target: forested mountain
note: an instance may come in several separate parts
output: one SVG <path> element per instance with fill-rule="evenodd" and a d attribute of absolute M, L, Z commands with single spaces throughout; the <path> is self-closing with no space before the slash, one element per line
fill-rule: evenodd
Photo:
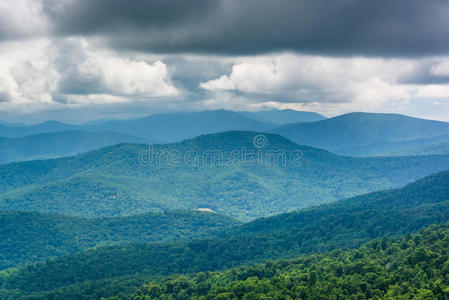
<path fill-rule="evenodd" d="M 159 283 L 148 283 L 131 297 L 119 296 L 110 299 L 204 299 L 250 299 L 439 299 L 443 300 L 449 298 L 449 230 L 447 225 L 442 227 L 433 226 L 416 235 L 409 235 L 398 240 L 377 239 L 364 244 L 361 248 L 354 250 L 338 250 L 325 255 L 315 255 L 293 260 L 278 261 L 230 270 L 222 273 L 200 273 L 192 277 L 182 276 L 170 277 Z"/>
<path fill-rule="evenodd" d="M 150 115 L 146 117 L 123 120 L 106 120 L 78 125 L 66 124 L 59 122 L 51 121 L 29 126 L 9 126 L 0 125 L 0 137 L 17 137 L 40 133 L 55 132 L 71 130 L 96 131 L 104 131 L 117 132 L 138 137 L 153 142 L 165 143 L 166 142 L 178 142 L 184 139 L 194 137 L 203 134 L 214 133 L 232 130 L 253 130 L 260 131 L 275 127 L 277 124 L 264 122 L 251 117 L 235 112 L 223 110 L 216 110 L 212 111 L 158 114 Z"/>
<path fill-rule="evenodd" d="M 359 156 L 363 153 L 363 156 L 395 156 L 422 155 L 445 154 L 449 153 L 449 135 L 441 135 L 436 137 L 415 139 L 401 142 L 380 142 L 357 148 L 347 149 L 345 151 L 347 155 L 354 156 Z"/>
<path fill-rule="evenodd" d="M 0 270 L 20 264 L 41 261 L 52 257 L 65 255 L 96 246 L 117 243 L 166 241 L 204 237 L 215 231 L 233 225 L 240 224 L 235 219 L 214 213 L 191 211 L 176 211 L 163 213 L 150 213 L 126 217 L 88 219 L 68 216 L 45 214 L 33 212 L 0 212 Z"/>
<path fill-rule="evenodd" d="M 350 113 L 321 121 L 310 123 L 289 124 L 271 131 L 282 135 L 298 143 L 320 148 L 342 155 L 367 156 L 386 155 L 398 153 L 414 154 L 431 153 L 433 152 L 420 151 L 419 148 L 433 146 L 429 139 L 439 137 L 435 143 L 449 142 L 449 123 L 415 118 L 402 115 L 392 114 L 360 113 Z M 417 148 L 417 152 L 412 151 Z"/>
<path fill-rule="evenodd" d="M 292 258 L 306 254 L 319 253 L 344 247 L 355 248 L 371 239 L 386 236 L 395 236 L 419 230 L 432 224 L 442 224 L 447 222 L 449 217 L 449 170 L 423 179 L 400 189 L 373 193 L 288 214 L 257 220 L 220 233 L 214 238 L 174 243 L 156 244 L 142 243 L 123 246 L 101 247 L 84 252 L 4 273 L 2 278 L 4 291 L 27 294 L 48 291 L 56 295 L 83 295 L 108 296 L 123 291 L 129 292 L 146 280 L 172 274 L 184 274 L 225 269 L 251 263 L 263 262 L 269 259 Z"/>
<path fill-rule="evenodd" d="M 125 133 L 160 142 L 178 142 L 187 138 L 191 138 L 203 134 L 214 133 L 232 130 L 254 130 L 259 131 L 268 129 L 274 127 L 274 124 L 262 122 L 235 112 L 223 110 L 216 110 L 214 111 L 191 112 L 185 113 L 155 114 L 142 118 L 123 120 L 118 120 L 95 124 L 86 128 L 92 130 L 105 130 Z"/>
<path fill-rule="evenodd" d="M 67 124 L 56 121 L 49 121 L 34 125 L 28 125 L 30 126 L 24 125 L 21 126 L 17 125 L 0 125 L 0 137 L 12 138 L 36 134 L 41 133 L 52 132 L 65 131 L 79 129 L 76 125 Z"/>
<path fill-rule="evenodd" d="M 316 113 L 290 110 L 265 110 L 254 112 L 235 112 L 224 110 L 211 111 L 176 113 L 156 114 L 145 117 L 122 120 L 100 120 L 78 125 L 66 124 L 54 121 L 50 121 L 30 126 L 22 125 L 0 125 L 0 137 L 11 138 L 43 133 L 66 131 L 70 130 L 118 132 L 124 134 L 134 136 L 153 143 L 177 142 L 200 135 L 235 130 L 268 131 L 282 135 L 300 144 L 325 149 L 340 155 L 359 156 L 386 156 L 438 154 L 449 154 L 449 123 L 421 119 L 395 114 L 353 113 L 343 115 L 328 119 Z M 71 154 L 65 152 L 64 156 Z"/>
<path fill-rule="evenodd" d="M 0 138 L 0 164 L 16 161 L 20 161 L 60 157 L 73 155 L 85 152 L 107 146 L 122 143 L 132 143 L 145 142 L 144 139 L 125 134 L 112 132 L 93 132 L 72 130 L 70 131 L 53 132 L 37 134 L 15 138 Z"/>
<path fill-rule="evenodd" d="M 357 158 L 341 157 L 319 149 L 298 145 L 280 136 L 250 132 L 227 132 L 202 136 L 176 144 L 156 145 L 123 144 L 109 147 L 72 157 L 50 160 L 15 163 L 0 166 L 0 210 L 37 211 L 91 217 L 127 215 L 152 211 L 166 211 L 176 209 L 191 210 L 201 208 L 209 208 L 218 212 L 243 219 L 247 219 L 275 214 L 348 197 L 380 189 L 397 187 L 435 172 L 449 168 L 449 156 L 400 157 L 396 158 Z"/>
<path fill-rule="evenodd" d="M 290 109 L 286 109 L 282 110 L 272 109 L 274 110 L 264 110 L 251 112 L 247 111 L 240 111 L 241 114 L 254 118 L 263 122 L 273 123 L 280 124 L 297 123 L 306 122 L 314 122 L 326 119 L 326 117 L 314 112 L 302 111 L 298 111 Z"/>
<path fill-rule="evenodd" d="M 26 126 L 25 124 L 21 123 L 12 123 L 0 120 L 0 125 L 9 126 L 9 127 L 18 126 Z"/>

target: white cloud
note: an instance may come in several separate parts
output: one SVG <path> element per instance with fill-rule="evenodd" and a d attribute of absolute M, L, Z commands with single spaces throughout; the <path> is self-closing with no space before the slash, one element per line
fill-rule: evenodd
<path fill-rule="evenodd" d="M 76 82 L 78 79 L 89 86 L 98 85 L 93 87 L 102 93 L 125 96 L 138 97 L 154 97 L 175 96 L 180 92 L 169 82 L 167 66 L 159 60 L 151 63 L 141 60 L 135 60 L 128 57 L 122 57 L 108 50 L 95 50 L 90 48 L 88 43 L 85 40 L 71 39 L 64 42 L 69 44 L 61 46 L 61 48 L 65 49 L 75 43 L 79 44 L 76 55 L 78 61 L 72 61 L 68 67 L 71 72 L 67 72 L 65 80 Z M 60 63 L 60 68 L 67 68 L 65 60 Z"/>
<path fill-rule="evenodd" d="M 417 88 L 416 96 L 422 98 L 445 99 L 449 100 L 449 86 L 448 84 L 444 85 L 439 85 L 433 84 L 435 85 L 428 85 L 422 86 Z"/>
<path fill-rule="evenodd" d="M 148 101 L 157 97 L 177 96 L 181 93 L 171 82 L 166 65 L 160 59 L 150 62 L 119 54 L 103 48 L 92 47 L 85 39 L 77 38 L 71 38 L 60 40 L 49 40 L 45 39 L 30 41 L 21 41 L 5 43 L 0 45 L 0 109 L 5 110 L 15 106 L 30 110 L 46 109 L 68 105 L 94 104 L 121 102 Z"/>
<path fill-rule="evenodd" d="M 419 116 L 419 111 L 423 111 L 423 103 L 426 103 L 426 117 L 429 113 L 438 114 L 439 119 L 449 119 L 440 117 L 445 114 L 449 115 L 449 84 L 431 82 L 441 82 L 441 77 L 449 75 L 449 61 L 446 57 L 414 59 L 392 59 L 353 57 L 344 58 L 303 55 L 288 53 L 251 57 L 238 57 L 233 59 L 233 67 L 229 73 L 201 83 L 200 87 L 210 93 L 209 104 L 218 103 L 227 107 L 248 107 L 258 109 L 262 107 L 313 110 L 329 115 L 334 115 L 351 111 L 363 111 L 409 113 Z M 249 100 L 244 103 L 238 103 L 230 104 L 232 97 L 222 97 L 233 93 Z"/>
<path fill-rule="evenodd" d="M 232 81 L 227 75 L 224 75 L 220 77 L 219 78 L 200 83 L 200 87 L 207 90 L 221 91 L 228 90 L 235 90 L 237 89 L 233 82 Z"/>
<path fill-rule="evenodd" d="M 7 105 L 8 107 L 13 104 L 47 103 L 51 101 L 50 90 L 55 88 L 57 76 L 51 69 L 48 60 L 41 59 L 46 55 L 45 50 L 48 45 L 48 41 L 41 40 L 37 41 L 15 42 L 4 43 L 0 47 L 0 93 L 4 98 L 4 102 L 0 103 L 0 108 Z"/>
<path fill-rule="evenodd" d="M 44 34 L 46 33 L 49 23 L 42 11 L 43 7 L 41 1 L 31 0 L 15 0 L 11 1 L 5 0 L 0 0 L 0 37 L 5 37 L 14 39 L 28 36 Z"/>
<path fill-rule="evenodd" d="M 391 99 L 405 99 L 409 97 L 410 86 L 397 84 L 399 79 L 417 68 L 419 64 L 413 61 L 360 58 L 334 58 L 314 56 L 304 56 L 292 54 L 280 54 L 267 56 L 243 58 L 234 65 L 230 74 L 200 84 L 201 88 L 212 91 L 234 90 L 249 94 L 274 95 L 306 102 L 314 101 L 327 102 L 366 101 L 387 101 Z"/>
<path fill-rule="evenodd" d="M 449 59 L 445 59 L 432 66 L 429 72 L 431 74 L 435 76 L 439 76 L 443 77 L 445 76 L 449 76 Z"/>

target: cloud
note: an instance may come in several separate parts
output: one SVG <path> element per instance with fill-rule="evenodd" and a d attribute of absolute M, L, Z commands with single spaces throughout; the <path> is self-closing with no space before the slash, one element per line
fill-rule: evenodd
<path fill-rule="evenodd" d="M 430 70 L 430 74 L 440 77 L 448 77 L 449 75 L 449 59 L 446 59 L 432 66 Z"/>
<path fill-rule="evenodd" d="M 41 1 L 31 0 L 16 0 L 12 1 L 2 0 L 0 3 L 0 40 L 11 40 L 38 35 L 46 34 L 48 27 L 48 21 L 43 11 L 43 4 Z"/>
<path fill-rule="evenodd" d="M 416 96 L 421 98 L 442 99 L 449 100 L 449 85 L 427 85 L 423 86 L 417 88 Z M 440 104 L 442 103 L 440 102 L 435 102 Z"/>
<path fill-rule="evenodd" d="M 441 116 L 449 112 L 446 105 L 440 106 L 440 111 L 429 108 L 436 106 L 434 99 L 438 103 L 449 104 L 449 84 L 435 84 L 441 73 L 435 74 L 436 66 L 444 66 L 448 58 L 396 59 L 353 57 L 349 58 L 300 55 L 293 53 L 265 55 L 233 58 L 234 62 L 230 71 L 210 80 L 201 82 L 199 86 L 210 94 L 206 103 L 210 106 L 214 104 L 226 107 L 242 107 L 246 109 L 275 108 L 286 108 L 314 110 L 331 115 L 338 113 L 352 111 L 386 111 L 404 113 L 411 111 L 416 115 L 416 106 L 424 111 L 421 103 L 427 103 L 429 107 L 425 109 Z M 232 94 L 237 100 L 232 103 Z"/>
<path fill-rule="evenodd" d="M 151 101 L 155 98 L 175 97 L 182 92 L 171 83 L 166 65 L 160 60 L 149 62 L 118 54 L 110 50 L 97 47 L 92 47 L 88 41 L 82 38 L 69 38 L 60 40 L 19 41 L 2 44 L 0 48 L 0 93 L 3 101 L 0 105 L 0 109 L 10 109 L 15 106 L 30 110 L 37 110 L 54 108 L 66 105 L 83 105 L 120 102 Z"/>
<path fill-rule="evenodd" d="M 76 110 L 82 116 L 81 107 L 91 116 L 98 114 L 118 114 L 126 116 L 152 111 L 193 110 L 224 108 L 234 109 L 285 108 L 316 110 L 329 114 L 358 110 L 406 112 L 424 110 L 423 103 L 427 103 L 429 107 L 438 106 L 438 110 L 426 109 L 427 114 L 448 112 L 449 92 L 449 2 L 445 0 L 380 0 L 376 1 L 354 0 L 190 0 L 141 0 L 132 2 L 119 0 L 0 0 L 0 114 L 8 116 L 19 111 L 29 113 L 58 113 L 67 117 Z"/>
<path fill-rule="evenodd" d="M 52 34 L 65 37 L 83 35 L 102 37 L 108 43 L 116 48 L 163 53 L 241 54 L 256 54 L 280 51 L 292 51 L 311 54 L 333 55 L 396 56 L 424 56 L 449 54 L 449 17 L 449 3 L 445 0 L 379 0 L 375 1 L 355 0 L 326 1 L 322 0 L 179 0 L 143 0 L 132 2 L 117 0 L 40 0 L 43 4 L 44 18 L 49 20 Z"/>
<path fill-rule="evenodd" d="M 211 91 L 235 91 L 248 94 L 252 94 L 302 102 L 316 102 L 374 101 L 383 102 L 392 99 L 405 99 L 409 97 L 408 91 L 410 87 L 406 85 L 397 84 L 401 77 L 405 76 L 419 66 L 419 62 L 411 60 L 356 58 L 337 58 L 317 56 L 305 56 L 288 53 L 282 54 L 243 58 L 233 66 L 231 73 L 199 84 L 202 88 Z"/>
<path fill-rule="evenodd" d="M 170 82 L 168 78 L 168 71 L 166 65 L 159 60 L 151 63 L 141 60 L 135 60 L 128 57 L 123 57 L 106 50 L 96 50 L 91 48 L 85 39 L 68 39 L 56 46 L 65 54 L 62 59 L 58 59 L 56 64 L 58 70 L 62 75 L 59 91 L 66 94 L 109 94 L 117 96 L 123 96 L 139 98 L 144 98 L 172 96 L 177 96 L 179 92 Z M 66 61 L 67 54 L 66 49 L 68 49 L 70 58 Z"/>

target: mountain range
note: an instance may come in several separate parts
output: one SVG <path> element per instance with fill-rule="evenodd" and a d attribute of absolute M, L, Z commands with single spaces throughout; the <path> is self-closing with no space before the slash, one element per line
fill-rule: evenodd
<path fill-rule="evenodd" d="M 77 125 L 71 124 L 67 124 L 56 121 L 49 121 L 33 125 L 10 124 L 5 122 L 0 123 L 0 137 L 12 138 L 34 134 L 74 130 L 103 131 L 123 133 L 139 137 L 154 142 L 167 142 L 180 141 L 187 138 L 191 138 L 202 134 L 213 133 L 232 130 L 256 130 L 260 131 L 291 122 L 308 122 L 325 119 L 326 118 L 316 113 L 290 110 L 268 110 L 256 112 L 235 112 L 224 110 L 215 110 L 211 111 L 189 112 L 155 114 L 144 117 L 134 118 L 124 120 L 110 119 L 96 120 Z"/>
<path fill-rule="evenodd" d="M 93 121 L 78 125 L 67 124 L 51 121 L 29 126 L 17 124 L 13 125 L 0 125 L 0 135 L 4 153 L 0 163 L 40 158 L 61 157 L 87 151 L 116 143 L 136 142 L 157 143 L 177 142 L 200 135 L 233 130 L 244 130 L 270 132 L 282 135 L 300 144 L 321 148 L 337 154 L 360 157 L 373 156 L 396 156 L 442 154 L 449 154 L 449 123 L 415 118 L 394 114 L 352 113 L 327 119 L 317 113 L 288 110 L 268 110 L 256 112 L 235 112 L 223 110 L 212 111 L 158 114 L 125 120 L 103 120 Z M 75 131 L 80 132 L 69 145 L 65 146 Z M 108 132 L 104 138 L 99 138 L 97 143 L 93 135 L 102 136 L 100 132 Z M 9 151 L 6 144 L 13 144 L 13 151 Z M 40 140 L 36 134 L 47 133 Z M 11 141 L 5 138 L 22 138 Z M 37 148 L 36 154 L 29 150 Z M 66 138 L 62 132 L 67 132 Z"/>
<path fill-rule="evenodd" d="M 246 116 L 257 119 L 257 120 L 268 123 L 273 123 L 283 125 L 290 123 L 303 123 L 320 121 L 327 119 L 323 115 L 313 112 L 302 111 L 298 111 L 290 109 L 285 109 L 283 110 L 263 110 L 251 112 L 242 111 L 238 112 Z"/>
<path fill-rule="evenodd" d="M 354 158 L 338 156 L 316 148 L 298 145 L 279 135 L 240 131 L 233 131 L 224 133 L 205 135 L 179 143 L 162 145 L 122 144 L 108 147 L 71 157 L 48 160 L 13 163 L 0 166 L 0 210 L 34 211 L 89 217 L 122 216 L 152 211 L 161 212 L 176 209 L 188 210 L 206 208 L 244 220 L 276 214 L 382 189 L 397 187 L 436 172 L 449 169 L 449 155 L 422 156 L 383 158 Z"/>
<path fill-rule="evenodd" d="M 347 114 L 312 123 L 301 123 L 289 124 L 270 131 L 280 134 L 298 143 L 325 149 L 340 155 L 363 156 L 368 156 L 412 154 L 446 153 L 449 140 L 449 123 L 445 122 L 421 119 L 395 114 L 356 113 Z M 437 151 L 426 148 L 439 147 L 443 144 L 441 150 Z"/>
<path fill-rule="evenodd" d="M 26 266 L 1 275 L 2 288 L 4 292 L 18 292 L 24 295 L 44 293 L 48 297 L 68 295 L 87 295 L 93 290 L 95 297 L 111 296 L 124 291 L 132 292 L 143 282 L 156 279 L 166 275 L 226 269 L 244 264 L 262 262 L 269 259 L 292 258 L 304 254 L 325 252 L 334 249 L 357 247 L 371 239 L 386 236 L 392 237 L 416 231 L 432 224 L 443 224 L 448 221 L 449 209 L 449 170 L 425 178 L 399 189 L 376 192 L 287 214 L 261 219 L 218 232 L 209 238 L 182 242 L 156 244 L 142 243 L 101 247 L 41 263 Z"/>
<path fill-rule="evenodd" d="M 94 132 L 74 130 L 66 131 L 35 134 L 23 137 L 13 138 L 0 138 L 0 164 L 19 161 L 54 158 L 58 157 L 69 156 L 108 146 L 126 142 L 131 143 L 145 143 L 144 139 L 125 134 L 112 132 Z"/>

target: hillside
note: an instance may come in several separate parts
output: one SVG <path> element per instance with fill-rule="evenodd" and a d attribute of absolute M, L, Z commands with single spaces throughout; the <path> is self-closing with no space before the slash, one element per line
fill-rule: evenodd
<path fill-rule="evenodd" d="M 20 290 L 24 293 L 56 289 L 54 293 L 84 294 L 93 292 L 105 296 L 113 295 L 124 290 L 131 291 L 145 280 L 173 274 L 183 274 L 225 269 L 247 264 L 263 262 L 269 259 L 292 258 L 305 254 L 320 253 L 340 248 L 355 248 L 371 239 L 386 236 L 395 236 L 417 231 L 432 224 L 442 224 L 447 222 L 449 217 L 449 170 L 420 180 L 401 189 L 373 193 L 337 202 L 278 216 L 256 220 L 219 234 L 214 238 L 167 244 L 154 244 L 142 243 L 123 246 L 102 247 L 35 265 L 24 267 L 4 277 L 3 288 Z"/>
<path fill-rule="evenodd" d="M 191 112 L 183 113 L 157 114 L 141 118 L 125 120 L 118 120 L 95 124 L 90 126 L 85 127 L 90 130 L 105 130 L 125 133 L 159 142 L 177 142 L 203 134 L 215 133 L 232 130 L 249 130 L 262 131 L 274 127 L 274 124 L 266 123 L 234 112 L 223 110 L 216 110 L 214 111 Z"/>
<path fill-rule="evenodd" d="M 347 155 L 356 156 L 360 156 L 361 153 L 365 156 L 374 156 L 378 155 L 383 156 L 396 156 L 419 155 L 424 155 L 445 154 L 449 153 L 449 135 L 443 135 L 430 138 L 424 138 L 416 139 L 400 142 L 382 142 L 345 150 Z"/>
<path fill-rule="evenodd" d="M 194 210 L 200 208 L 209 208 L 217 212 L 242 219 L 248 219 L 280 213 L 386 188 L 398 187 L 427 175 L 449 168 L 449 156 L 400 157 L 396 158 L 359 158 L 341 157 L 319 149 L 298 145 L 278 135 L 262 135 L 252 132 L 228 132 L 202 136 L 179 143 L 164 145 L 153 145 L 123 144 L 109 147 L 72 157 L 50 160 L 15 163 L 0 166 L 0 210 L 36 211 L 90 217 L 129 215 L 151 211 L 167 211 L 175 209 Z M 261 147 L 257 142 L 265 143 Z"/>
<path fill-rule="evenodd" d="M 100 245 L 119 243 L 142 242 L 156 242 L 203 237 L 208 235 L 212 232 L 232 225 L 239 224 L 236 220 L 219 214 L 191 211 L 178 211 L 162 213 L 150 213 L 127 217 L 88 219 L 68 216 L 44 214 L 32 212 L 0 212 L 0 234 L 2 238 L 0 242 L 0 270 L 21 264 L 46 260 L 52 257 L 62 256 Z"/>
<path fill-rule="evenodd" d="M 271 123 L 267 123 L 235 112 L 223 110 L 216 110 L 212 111 L 190 112 L 175 113 L 155 114 L 140 118 L 134 118 L 123 120 L 101 120 L 78 125 L 66 124 L 55 121 L 50 121 L 34 125 L 26 126 L 12 126 L 0 125 L 0 137 L 5 137 L 9 138 L 18 137 L 41 133 L 56 132 L 72 130 L 93 131 L 101 131 L 116 132 L 137 137 L 147 141 L 163 143 L 170 142 L 178 142 L 187 138 L 191 138 L 203 134 L 214 133 L 232 130 L 253 130 L 260 131 L 275 127 L 276 125 Z"/>
<path fill-rule="evenodd" d="M 338 154 L 345 155 L 364 156 L 387 155 L 396 152 L 406 151 L 421 146 L 428 146 L 426 139 L 449 135 L 449 123 L 415 118 L 402 115 L 392 114 L 360 113 L 350 113 L 321 121 L 310 123 L 305 123 L 291 124 L 272 130 L 272 132 L 282 135 L 298 143 L 320 148 L 325 149 Z M 403 142 L 415 140 L 415 145 L 410 145 Z M 421 138 L 424 145 L 416 144 Z M 449 142 L 448 138 L 444 141 Z M 410 153 L 413 154 L 422 154 L 420 153 Z"/>
<path fill-rule="evenodd" d="M 193 277 L 181 276 L 167 278 L 160 282 L 147 284 L 131 297 L 118 296 L 111 299 L 144 299 L 148 297 L 160 299 L 197 299 L 201 297 L 208 299 L 327 299 L 330 294 L 337 299 L 447 299 L 449 295 L 449 264 L 449 230 L 447 225 L 443 227 L 433 226 L 416 235 L 410 235 L 397 240 L 382 239 L 372 241 L 355 250 L 336 251 L 326 255 L 311 256 L 288 261 L 278 261 L 231 270 L 221 273 L 200 273 Z"/>
<path fill-rule="evenodd" d="M 9 127 L 18 126 L 25 126 L 25 124 L 21 123 L 12 123 L 0 120 L 0 125 L 9 126 Z"/>
<path fill-rule="evenodd" d="M 38 134 L 15 138 L 0 138 L 0 164 L 9 163 L 9 162 L 30 160 L 53 158 L 73 155 L 85 152 L 107 146 L 122 143 L 131 143 L 144 142 L 143 139 L 121 133 L 107 132 L 92 132 L 72 130 L 70 131 L 64 131 Z"/>
<path fill-rule="evenodd" d="M 272 110 L 264 110 L 251 112 L 247 111 L 238 111 L 242 114 L 251 117 L 260 121 L 265 122 L 279 124 L 297 123 L 308 122 L 312 122 L 321 121 L 327 118 L 315 112 L 302 111 L 298 111 L 289 109 L 279 110 L 274 109 Z"/>
<path fill-rule="evenodd" d="M 0 124 L 0 137 L 13 138 L 42 133 L 53 132 L 74 130 L 79 129 L 76 125 L 66 124 L 61 122 L 55 121 L 49 121 L 38 124 L 32 125 L 13 125 L 9 124 L 5 125 Z"/>

